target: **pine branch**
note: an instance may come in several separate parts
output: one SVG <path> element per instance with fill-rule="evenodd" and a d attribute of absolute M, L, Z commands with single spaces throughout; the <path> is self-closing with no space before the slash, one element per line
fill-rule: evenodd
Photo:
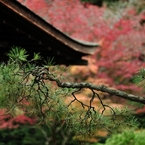
<path fill-rule="evenodd" d="M 143 97 L 144 96 L 139 96 L 127 93 L 123 91 L 118 90 L 110 87 L 108 87 L 104 85 L 94 85 L 91 83 L 82 82 L 78 83 L 70 82 L 61 82 L 57 77 L 56 79 L 53 75 L 49 74 L 49 75 L 46 76 L 48 77 L 43 78 L 51 81 L 55 81 L 59 87 L 64 88 L 79 88 L 77 89 L 81 88 L 79 89 L 87 88 L 91 90 L 94 90 L 103 92 L 107 93 L 111 95 L 115 95 L 128 100 L 141 103 L 144 104 L 145 104 L 145 96 Z"/>
<path fill-rule="evenodd" d="M 34 75 L 33 76 L 39 77 L 39 80 L 44 80 L 55 81 L 57 83 L 58 87 L 65 88 L 81 89 L 86 88 L 92 90 L 90 91 L 94 91 L 94 90 L 103 92 L 107 93 L 111 95 L 115 95 L 128 100 L 141 103 L 144 104 L 145 104 L 145 96 L 139 96 L 127 93 L 123 91 L 118 90 L 110 87 L 108 87 L 104 85 L 95 85 L 91 83 L 83 82 L 78 83 L 72 82 L 65 82 L 59 81 L 61 80 L 49 72 L 49 69 L 46 67 L 41 67 L 36 69 L 35 69 L 30 72 Z"/>
<path fill-rule="evenodd" d="M 108 93 L 112 95 L 115 95 L 120 97 L 126 99 L 133 101 L 138 102 L 145 104 L 145 97 L 135 95 L 126 93 L 126 92 L 111 88 L 108 87 L 104 85 L 94 85 L 90 83 L 86 83 L 82 82 L 84 83 L 79 83 L 65 82 L 61 82 L 57 80 L 56 81 L 59 87 L 66 88 L 88 88 L 92 90 L 95 90 Z"/>

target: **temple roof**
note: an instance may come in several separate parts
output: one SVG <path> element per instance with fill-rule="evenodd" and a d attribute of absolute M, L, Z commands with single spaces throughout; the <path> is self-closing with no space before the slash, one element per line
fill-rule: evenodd
<path fill-rule="evenodd" d="M 56 64 L 75 65 L 86 65 L 87 61 L 82 59 L 82 56 L 93 54 L 96 50 L 96 49 L 99 45 L 96 43 L 91 43 L 80 41 L 79 41 L 68 36 L 56 28 L 39 16 L 21 4 L 17 1 L 13 0 L 0 0 L 0 11 L 1 9 L 0 16 L 0 60 L 6 60 L 7 58 L 5 54 L 6 53 L 12 48 L 10 47 L 16 46 L 21 47 L 27 50 L 27 51 L 30 55 L 30 57 L 32 56 L 34 52 L 40 52 L 41 56 L 45 59 L 48 57 L 53 57 Z"/>

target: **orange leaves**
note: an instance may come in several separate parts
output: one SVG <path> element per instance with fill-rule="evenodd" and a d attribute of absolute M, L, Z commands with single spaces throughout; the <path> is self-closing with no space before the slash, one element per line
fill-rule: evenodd
<path fill-rule="evenodd" d="M 96 64 L 96 60 L 91 57 L 88 57 L 87 61 L 88 59 L 88 67 L 90 71 L 92 74 L 96 74 L 98 71 L 98 66 Z"/>
<path fill-rule="evenodd" d="M 88 73 L 90 76 L 90 73 L 95 75 L 96 73 L 97 75 L 98 67 L 96 64 L 96 60 L 91 57 L 86 57 L 84 58 L 88 61 L 88 65 L 86 66 L 74 66 L 70 67 L 70 69 L 71 73 L 75 75 L 78 74 L 82 74 L 82 76 L 85 76 L 86 74 L 86 77 Z"/>

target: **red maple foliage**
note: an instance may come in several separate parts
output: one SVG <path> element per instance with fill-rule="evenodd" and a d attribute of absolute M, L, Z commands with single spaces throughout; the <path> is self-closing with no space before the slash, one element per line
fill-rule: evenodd
<path fill-rule="evenodd" d="M 141 60 L 140 61 L 140 56 L 145 54 L 144 53 L 144 47 L 143 45 L 145 41 L 145 27 L 140 25 L 140 15 L 136 15 L 136 13 L 135 12 L 130 10 L 131 11 L 126 11 L 130 14 L 123 16 L 119 21 L 114 24 L 112 28 L 106 36 L 102 45 L 102 49 L 95 55 L 97 55 L 97 59 L 98 61 L 96 63 L 99 67 L 101 71 L 99 71 L 98 76 L 99 77 L 103 77 L 105 76 L 111 78 L 111 82 L 108 78 L 110 84 L 122 90 L 132 90 L 137 91 L 137 86 L 133 85 L 131 80 L 132 76 L 142 67 L 145 67 L 145 62 Z"/>
<path fill-rule="evenodd" d="M 58 29 L 59 29 L 63 32 L 76 39 L 79 39 L 89 41 L 96 41 L 98 40 L 105 35 L 107 28 L 106 22 L 102 19 L 102 16 L 104 12 L 104 8 L 103 7 L 98 9 L 93 5 L 89 5 L 86 7 L 79 1 L 81 0 L 68 0 L 70 1 L 64 0 L 55 0 L 47 2 L 44 0 L 38 1 L 40 0 L 30 0 L 32 1 L 26 0 L 17 0 L 20 2 L 45 20 L 50 23 Z M 105 29 L 104 33 L 102 33 L 102 29 Z"/>
<path fill-rule="evenodd" d="M 15 117 L 11 117 L 13 116 L 9 114 L 6 114 L 6 111 L 1 109 L 0 112 L 0 129 L 8 128 L 10 129 L 19 127 L 21 125 L 25 125 L 29 124 L 30 125 L 34 125 L 36 122 L 36 120 L 32 118 L 30 118 L 24 115 L 19 115 Z"/>

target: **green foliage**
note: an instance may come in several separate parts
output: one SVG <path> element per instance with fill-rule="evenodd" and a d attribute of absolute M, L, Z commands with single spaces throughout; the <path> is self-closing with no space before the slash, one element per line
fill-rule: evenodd
<path fill-rule="evenodd" d="M 8 55 L 11 60 L 20 61 L 27 61 L 28 54 L 27 56 L 26 52 L 27 53 L 25 49 L 17 47 L 13 47 L 7 55 Z"/>
<path fill-rule="evenodd" d="M 112 119 L 113 123 L 110 123 L 111 127 L 109 128 L 112 128 L 112 133 L 116 133 L 114 132 L 118 133 L 121 132 L 125 130 L 128 130 L 134 127 L 135 128 L 139 126 L 137 119 L 138 118 L 133 117 L 132 113 L 133 115 L 133 112 L 131 110 L 126 107 L 127 108 L 121 109 L 117 109 L 119 108 L 114 109 L 115 113 L 115 117 L 113 118 L 112 116 Z"/>
<path fill-rule="evenodd" d="M 74 89 L 67 87 L 63 88 L 59 87 L 60 81 L 64 79 L 63 74 L 66 70 L 65 68 L 61 68 L 58 66 L 52 67 L 50 63 L 46 63 L 45 65 L 38 66 L 37 62 L 41 57 L 37 54 L 34 53 L 34 58 L 31 60 L 27 60 L 28 55 L 27 55 L 25 50 L 17 48 L 15 49 L 13 48 L 8 55 L 11 59 L 6 63 L 2 63 L 0 66 L 0 105 L 2 108 L 6 108 L 8 112 L 14 115 L 19 114 L 20 111 L 31 117 L 37 118 L 37 125 L 41 127 L 45 126 L 47 129 L 47 136 L 49 136 L 49 142 L 54 144 L 58 144 L 58 142 L 64 144 L 68 143 L 73 137 L 78 135 L 85 136 L 90 136 L 96 132 L 96 130 L 100 130 L 105 129 L 111 133 L 116 132 L 120 132 L 126 128 L 137 127 L 137 120 L 132 116 L 130 111 L 126 109 L 122 110 L 113 109 L 107 105 L 104 105 L 102 101 L 101 102 L 103 109 L 102 113 L 96 110 L 91 104 L 96 93 L 92 90 L 93 95 L 89 106 L 80 101 L 76 97 L 76 93 L 79 92 L 78 88 Z M 75 101 L 81 105 L 79 109 L 72 105 Z M 68 96 L 72 96 L 73 99 L 68 103 L 67 102 Z M 105 113 L 108 107 L 109 108 L 108 115 L 104 115 L 104 111 Z M 58 83 L 58 86 L 55 84 Z"/>
<path fill-rule="evenodd" d="M 83 2 L 95 3 L 101 0 L 81 0 Z M 119 0 L 104 0 L 104 1 L 107 1 L 107 2 L 115 2 Z M 103 1 L 103 0 L 102 1 Z"/>
<path fill-rule="evenodd" d="M 127 0 L 126 1 L 118 0 L 105 0 L 106 3 L 109 8 L 114 8 L 114 10 L 117 10 L 117 8 L 119 8 L 120 7 L 120 8 L 126 6 L 128 2 Z M 115 8 L 116 6 L 116 9 Z M 118 6 L 119 6 L 119 7 L 118 7 Z"/>
<path fill-rule="evenodd" d="M 108 6 L 113 5 L 115 4 L 113 3 L 117 4 L 116 3 L 118 4 L 118 2 L 122 3 L 124 2 L 121 2 L 121 0 L 120 1 L 116 0 L 81 0 L 81 2 L 85 2 L 93 4 L 98 6 L 102 6 L 104 1 Z"/>
<path fill-rule="evenodd" d="M 119 134 L 115 134 L 111 136 L 111 137 L 106 140 L 105 144 L 103 144 L 97 143 L 93 145 L 143 145 L 145 144 L 144 135 L 145 137 L 145 133 L 144 129 L 143 131 L 136 132 L 132 130 L 128 131 L 125 131 Z"/>
<path fill-rule="evenodd" d="M 38 128 L 33 127 L 29 126 L 23 126 L 13 129 L 1 129 L 0 132 L 0 145 L 19 145 L 17 144 L 22 145 L 35 145 L 33 144 L 38 145 L 44 145 L 46 141 L 46 139 L 42 131 Z"/>
<path fill-rule="evenodd" d="M 138 117 L 139 127 L 140 129 L 144 129 L 145 127 L 145 117 L 144 113 L 142 113 L 134 115 L 136 116 L 137 119 Z"/>
<path fill-rule="evenodd" d="M 138 74 L 138 75 L 135 76 L 133 80 L 135 83 L 139 83 L 143 81 L 145 78 L 145 69 L 142 68 L 142 70 L 141 68 Z"/>
<path fill-rule="evenodd" d="M 0 66 L 0 94 L 1 94 L 0 99 L 0 105 L 1 107 L 5 107 L 12 108 L 10 107 L 14 106 L 14 102 L 17 103 L 18 96 L 21 96 L 22 95 L 25 88 L 24 89 L 21 83 L 20 84 L 20 79 L 19 75 L 15 75 L 19 70 L 19 66 L 16 64 L 15 64 L 8 62 L 8 64 L 7 65 L 3 63 Z"/>
<path fill-rule="evenodd" d="M 133 78 L 133 82 L 137 84 L 141 87 L 144 88 L 145 86 L 145 69 L 144 68 L 140 69 L 140 70 L 137 75 Z"/>
<path fill-rule="evenodd" d="M 48 130 L 48 128 L 46 126 L 41 128 L 37 126 L 33 127 L 35 126 L 21 125 L 23 126 L 19 126 L 21 127 L 11 129 L 7 128 L 3 129 L 0 129 L 0 145 L 34 145 L 43 145 L 48 144 L 59 145 L 63 144 L 65 145 L 67 142 L 67 145 L 79 145 L 79 141 L 72 140 L 73 134 L 70 135 L 70 133 L 67 129 L 66 133 L 65 131 L 62 132 L 59 127 L 58 129 L 57 127 L 57 131 L 59 132 L 55 132 L 53 140 L 52 138 L 52 130 Z M 56 131 L 55 129 L 54 131 Z M 65 139 L 64 137 L 65 135 Z"/>

